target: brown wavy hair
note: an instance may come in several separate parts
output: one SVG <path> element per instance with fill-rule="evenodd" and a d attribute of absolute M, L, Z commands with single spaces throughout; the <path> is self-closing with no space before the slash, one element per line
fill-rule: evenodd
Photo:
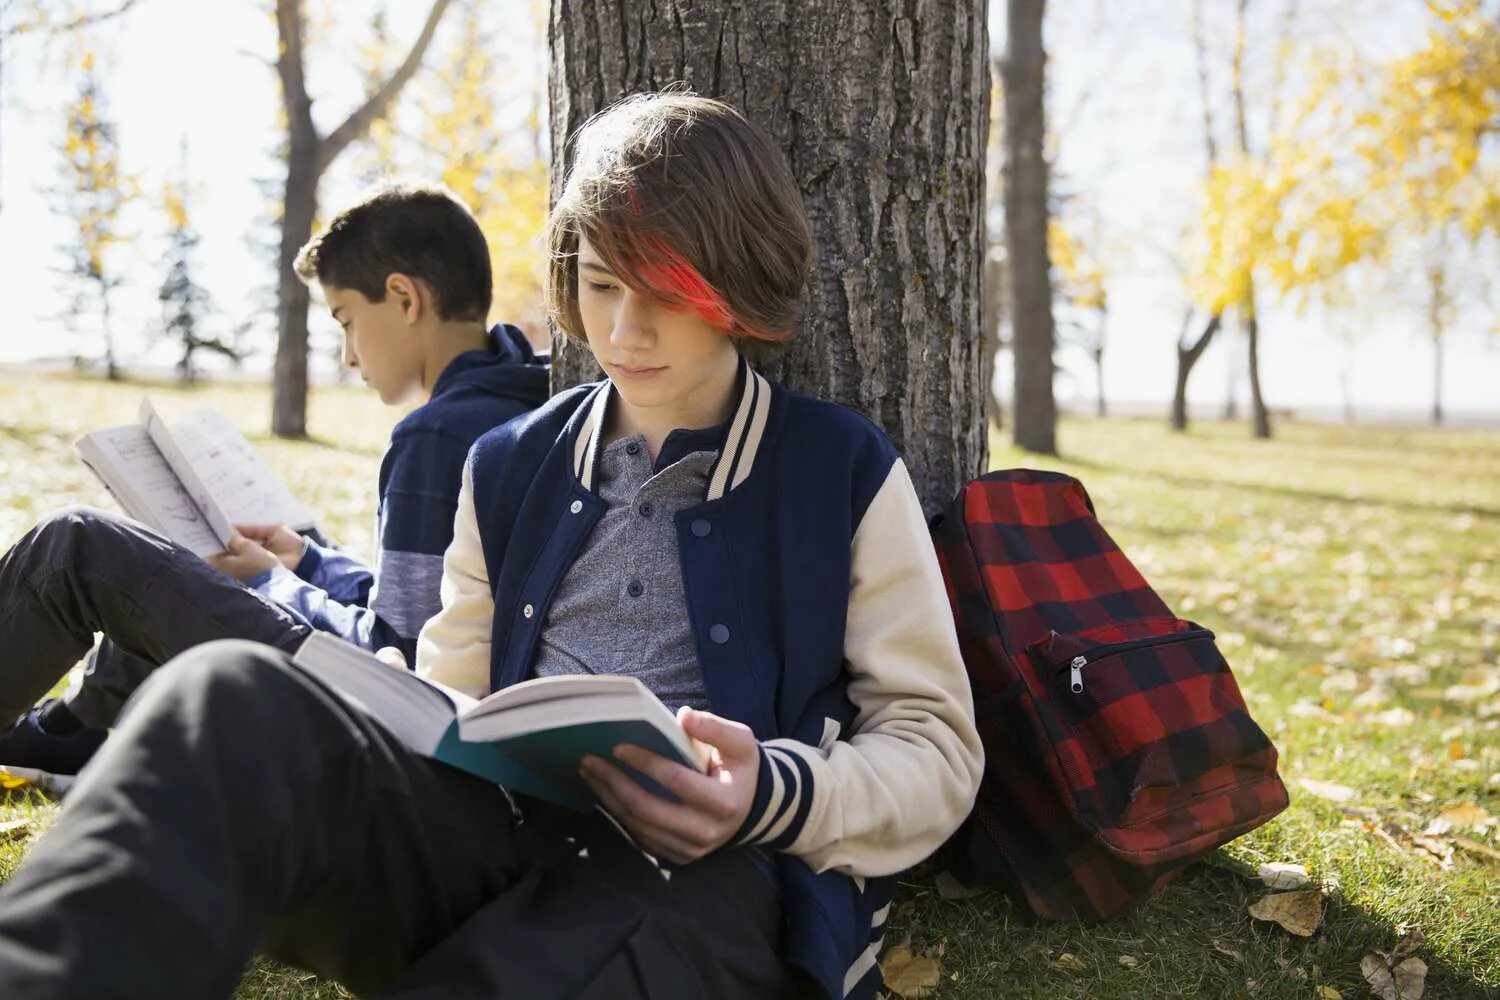
<path fill-rule="evenodd" d="M 802 310 L 812 255 L 810 230 L 799 191 L 783 155 L 762 132 L 730 105 L 680 89 L 629 96 L 589 120 L 575 136 L 573 165 L 548 223 L 549 264 L 544 295 L 552 320 L 572 338 L 586 339 L 579 310 L 577 255 L 581 235 L 587 238 L 612 273 L 627 285 L 672 307 L 691 310 L 734 338 L 784 343 L 791 338 Z"/>

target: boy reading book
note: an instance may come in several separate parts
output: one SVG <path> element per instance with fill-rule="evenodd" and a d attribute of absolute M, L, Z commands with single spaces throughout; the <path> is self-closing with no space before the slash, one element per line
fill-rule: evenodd
<path fill-rule="evenodd" d="M 380 467 L 375 567 L 278 523 L 240 524 L 225 553 L 205 560 L 144 525 L 103 511 L 70 508 L 44 519 L 0 559 L 0 720 L 18 719 L 0 739 L 0 766 L 64 785 L 97 749 L 125 699 L 159 663 L 205 640 L 240 637 L 294 650 L 311 629 L 326 631 L 370 650 L 392 645 L 410 657 L 418 630 L 438 608 L 442 553 L 450 539 L 464 456 L 478 435 L 526 411 L 547 397 L 547 371 L 516 327 L 484 325 L 492 294 L 488 247 L 472 214 L 443 188 L 393 185 L 349 207 L 301 251 L 296 268 L 304 281 L 318 283 L 344 335 L 344 359 L 389 406 L 424 401 L 396 425 Z M 66 697 L 25 710 L 52 687 L 92 644 L 96 632 L 105 633 L 81 681 Z"/>
<path fill-rule="evenodd" d="M 574 162 L 550 220 L 549 308 L 565 332 L 587 343 L 608 380 L 570 390 L 477 442 L 467 463 L 442 584 L 443 607 L 418 638 L 418 670 L 476 697 L 524 680 L 588 672 L 636 677 L 672 709 L 709 758 L 706 773 L 626 744 L 579 767 L 603 810 L 570 812 L 433 762 L 269 647 L 218 643 L 189 652 L 150 680 L 54 827 L 0 894 L 0 991 L 29 996 L 227 996 L 256 945 L 363 993 L 399 997 L 871 997 L 896 873 L 927 855 L 957 827 L 974 798 L 982 763 L 968 688 L 933 547 L 906 469 L 884 436 L 860 414 L 774 386 L 741 359 L 740 346 L 791 337 L 809 266 L 810 234 L 796 185 L 780 153 L 730 106 L 674 92 L 629 98 L 592 120 L 577 137 Z M 631 768 L 672 793 L 656 796 L 625 771 Z"/>

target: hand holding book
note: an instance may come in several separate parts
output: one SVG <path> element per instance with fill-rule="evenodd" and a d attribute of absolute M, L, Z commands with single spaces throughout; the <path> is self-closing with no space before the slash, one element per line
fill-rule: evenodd
<path fill-rule="evenodd" d="M 754 802 L 760 759 L 759 745 L 749 727 L 704 711 L 683 708 L 676 717 L 686 735 L 707 754 L 707 774 L 696 771 L 662 755 L 628 744 L 614 748 L 614 761 L 644 775 L 676 797 L 676 802 L 645 789 L 629 772 L 597 755 L 585 757 L 579 772 L 608 811 L 630 832 L 640 846 L 657 856 L 681 864 L 692 862 L 723 846 L 740 829 Z"/>

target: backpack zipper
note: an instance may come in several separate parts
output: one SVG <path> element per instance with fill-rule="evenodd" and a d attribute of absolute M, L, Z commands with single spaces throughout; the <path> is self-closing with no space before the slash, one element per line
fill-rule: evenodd
<path fill-rule="evenodd" d="M 1076 694 L 1084 692 L 1082 671 L 1090 662 L 1120 653 L 1194 639 L 1213 638 L 1214 634 L 1208 629 L 1196 627 L 1188 630 L 1165 635 L 1108 644 L 1095 647 L 1086 653 L 1074 657 L 1065 667 L 1070 673 L 1069 681 L 1071 691 Z"/>

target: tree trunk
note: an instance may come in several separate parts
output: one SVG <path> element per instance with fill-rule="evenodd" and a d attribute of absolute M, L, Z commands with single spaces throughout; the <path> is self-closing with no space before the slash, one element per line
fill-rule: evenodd
<path fill-rule="evenodd" d="M 1429 267 L 1430 300 L 1429 307 L 1429 321 L 1434 353 L 1432 421 L 1434 426 L 1440 426 L 1443 421 L 1442 399 L 1444 314 L 1446 304 L 1444 274 L 1439 264 Z"/>
<path fill-rule="evenodd" d="M 318 139 L 310 115 L 310 102 L 306 102 L 304 113 L 291 120 L 287 175 L 283 200 L 283 215 L 278 254 L 278 343 L 274 367 L 272 433 L 282 437 L 302 438 L 306 433 L 306 403 L 308 384 L 308 312 L 311 291 L 292 270 L 296 255 L 310 237 L 315 214 L 318 177 L 316 161 Z"/>
<path fill-rule="evenodd" d="M 728 0 L 711 5 L 672 0 L 646 5 L 623 0 L 552 0 L 549 31 L 552 66 L 549 85 L 554 199 L 572 159 L 567 139 L 592 115 L 628 93 L 655 90 L 678 80 L 739 107 L 785 151 L 802 191 L 817 248 L 805 319 L 787 354 L 763 370 L 795 389 L 853 406 L 877 420 L 904 456 L 926 510 L 933 513 L 986 464 L 981 298 L 984 186 L 983 159 L 987 130 L 987 36 L 983 0 L 932 5 L 920 19 L 901 0 L 809 0 L 797 3 Z M 599 376 L 587 351 L 554 333 L 553 390 Z"/>
<path fill-rule="evenodd" d="M 121 376 L 117 363 L 113 342 L 109 293 L 107 288 L 101 288 L 101 319 L 103 336 L 105 347 L 106 375 L 109 381 L 118 381 Z"/>
<path fill-rule="evenodd" d="M 1046 0 L 1009 0 L 1007 53 L 1003 62 L 1006 124 L 1005 195 L 1007 238 L 1011 276 L 1013 347 L 1015 371 L 1013 439 L 1018 446 L 1037 453 L 1056 454 L 1056 408 L 1053 390 L 1055 333 L 1047 240 L 1048 208 L 1047 204 L 1048 172 L 1044 149 L 1045 129 L 1044 98 L 1045 62 L 1042 34 Z"/>
<path fill-rule="evenodd" d="M 1214 313 L 1209 318 L 1202 332 L 1191 346 L 1186 346 L 1181 334 L 1177 344 L 1177 370 L 1170 422 L 1171 429 L 1180 432 L 1185 431 L 1188 425 L 1187 402 L 1186 397 L 1188 380 L 1191 371 L 1222 326 L 1222 313 Z M 1190 312 L 1184 321 L 1183 335 L 1191 318 Z"/>
<path fill-rule="evenodd" d="M 1103 362 L 1107 333 L 1108 313 L 1106 309 L 1099 309 L 1098 313 L 1099 323 L 1096 342 L 1093 352 L 1093 359 L 1095 364 L 1096 384 L 1096 417 L 1104 419 L 1107 415 L 1107 407 L 1104 386 L 1104 367 Z"/>
<path fill-rule="evenodd" d="M 1248 364 L 1254 438 L 1268 440 L 1271 436 L 1271 427 L 1269 415 L 1262 393 L 1259 374 L 1259 334 L 1258 319 L 1253 307 L 1254 295 L 1252 288 L 1250 299 L 1252 305 L 1247 325 L 1248 343 Z"/>
<path fill-rule="evenodd" d="M 281 236 L 278 251 L 278 341 L 274 370 L 272 432 L 279 436 L 297 438 L 306 436 L 306 417 L 309 291 L 291 268 L 298 251 L 309 238 L 316 213 L 318 182 L 326 168 L 349 144 L 367 132 L 373 122 L 385 115 L 398 94 L 416 71 L 451 0 L 434 0 L 422 29 L 402 63 L 380 87 L 327 136 L 320 137 L 311 118 L 311 100 L 306 90 L 303 54 L 303 14 L 301 0 L 276 0 L 279 50 L 276 62 L 288 132 L 288 157 Z"/>

